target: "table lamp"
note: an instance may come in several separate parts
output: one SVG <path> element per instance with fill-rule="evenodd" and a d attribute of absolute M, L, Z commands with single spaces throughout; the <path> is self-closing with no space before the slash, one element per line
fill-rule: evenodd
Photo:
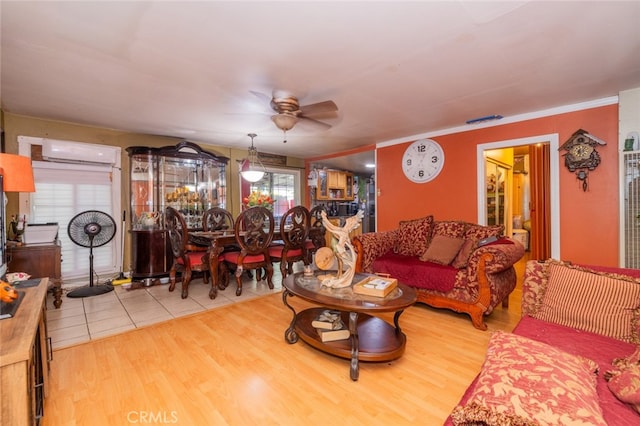
<path fill-rule="evenodd" d="M 4 197 L 3 214 L 8 201 L 6 197 L 6 192 L 35 192 L 35 187 L 32 164 L 29 157 L 5 153 L 0 153 L 0 172 L 3 176 L 3 189 Z M 26 219 L 21 225 L 17 221 L 11 223 L 13 232 L 16 239 L 23 232 L 26 225 Z"/>
<path fill-rule="evenodd" d="M 35 192 L 35 188 L 32 164 L 29 157 L 5 153 L 0 153 L 0 169 L 3 169 L 4 183 L 3 188 L 4 192 Z"/>

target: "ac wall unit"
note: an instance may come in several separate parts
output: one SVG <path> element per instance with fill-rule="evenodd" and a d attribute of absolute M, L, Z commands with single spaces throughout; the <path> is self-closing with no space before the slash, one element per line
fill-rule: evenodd
<path fill-rule="evenodd" d="M 76 143 L 67 141 L 44 139 L 42 143 L 42 154 L 43 158 L 50 161 L 76 163 L 87 163 L 109 165 L 115 165 L 117 162 L 117 157 L 119 148 L 115 147 L 94 144 Z"/>

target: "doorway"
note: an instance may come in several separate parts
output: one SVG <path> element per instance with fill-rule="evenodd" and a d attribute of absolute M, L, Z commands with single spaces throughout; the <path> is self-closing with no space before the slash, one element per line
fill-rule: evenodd
<path fill-rule="evenodd" d="M 537 237 L 537 247 L 535 257 L 541 259 L 551 257 L 560 259 L 559 220 L 559 160 L 557 155 L 553 155 L 559 148 L 558 134 L 550 134 L 518 139 L 485 143 L 477 145 L 478 223 L 483 224 L 489 224 L 488 209 L 489 208 L 486 188 L 487 178 L 490 174 L 488 169 L 486 156 L 488 151 L 501 150 L 510 151 L 512 157 L 514 152 L 521 153 L 529 147 L 533 150 L 536 146 L 548 146 L 546 165 L 540 161 L 535 159 L 530 162 L 536 173 L 543 174 L 548 184 L 545 190 L 535 189 L 531 191 L 543 191 L 539 196 L 544 196 L 546 200 L 543 211 L 537 210 L 534 202 L 537 195 L 526 194 L 530 200 L 524 208 L 531 208 L 534 215 L 543 215 L 547 219 L 542 222 L 538 221 L 534 223 L 544 223 L 536 228 L 535 224 L 531 228 L 531 235 L 527 235 L 530 248 L 533 239 Z M 523 228 L 513 227 L 513 216 L 508 218 L 507 235 L 513 236 L 512 229 L 525 229 L 523 218 Z"/>

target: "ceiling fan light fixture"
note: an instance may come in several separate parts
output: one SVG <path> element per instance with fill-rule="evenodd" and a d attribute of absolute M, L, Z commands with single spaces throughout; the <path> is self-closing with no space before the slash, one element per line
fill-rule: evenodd
<path fill-rule="evenodd" d="M 291 130 L 295 126 L 298 121 L 298 117 L 294 115 L 285 113 L 281 113 L 272 116 L 271 118 L 272 120 L 280 130 L 286 131 Z"/>
<path fill-rule="evenodd" d="M 240 173 L 243 179 L 247 180 L 246 181 L 254 183 L 260 180 L 264 177 L 266 170 L 259 158 L 257 149 L 254 146 L 253 142 L 253 138 L 257 136 L 255 133 L 249 133 L 248 135 L 251 139 L 251 145 L 248 150 L 248 157 L 243 161 L 242 165 L 242 169 Z"/>

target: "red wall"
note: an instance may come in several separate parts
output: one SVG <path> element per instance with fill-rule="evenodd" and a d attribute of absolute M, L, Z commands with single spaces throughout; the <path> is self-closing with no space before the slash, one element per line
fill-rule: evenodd
<path fill-rule="evenodd" d="M 477 222 L 477 169 L 476 148 L 477 144 L 530 137 L 547 134 L 558 134 L 560 147 L 577 129 L 582 129 L 607 142 L 606 146 L 597 148 L 602 160 L 597 169 L 589 174 L 589 187 L 587 192 L 583 192 L 580 181 L 564 165 L 563 151 L 550 152 L 559 157 L 560 177 L 560 257 L 564 260 L 569 260 L 580 263 L 618 266 L 618 211 L 619 207 L 618 176 L 618 104 L 514 123 L 442 136 L 433 137 L 442 147 L 445 153 L 445 164 L 441 173 L 433 181 L 423 184 L 416 184 L 405 178 L 401 168 L 401 162 L 404 151 L 411 142 L 378 149 L 377 156 L 377 185 L 379 192 L 376 206 L 378 231 L 396 228 L 399 221 L 431 214 L 437 219 L 455 219 Z"/>

